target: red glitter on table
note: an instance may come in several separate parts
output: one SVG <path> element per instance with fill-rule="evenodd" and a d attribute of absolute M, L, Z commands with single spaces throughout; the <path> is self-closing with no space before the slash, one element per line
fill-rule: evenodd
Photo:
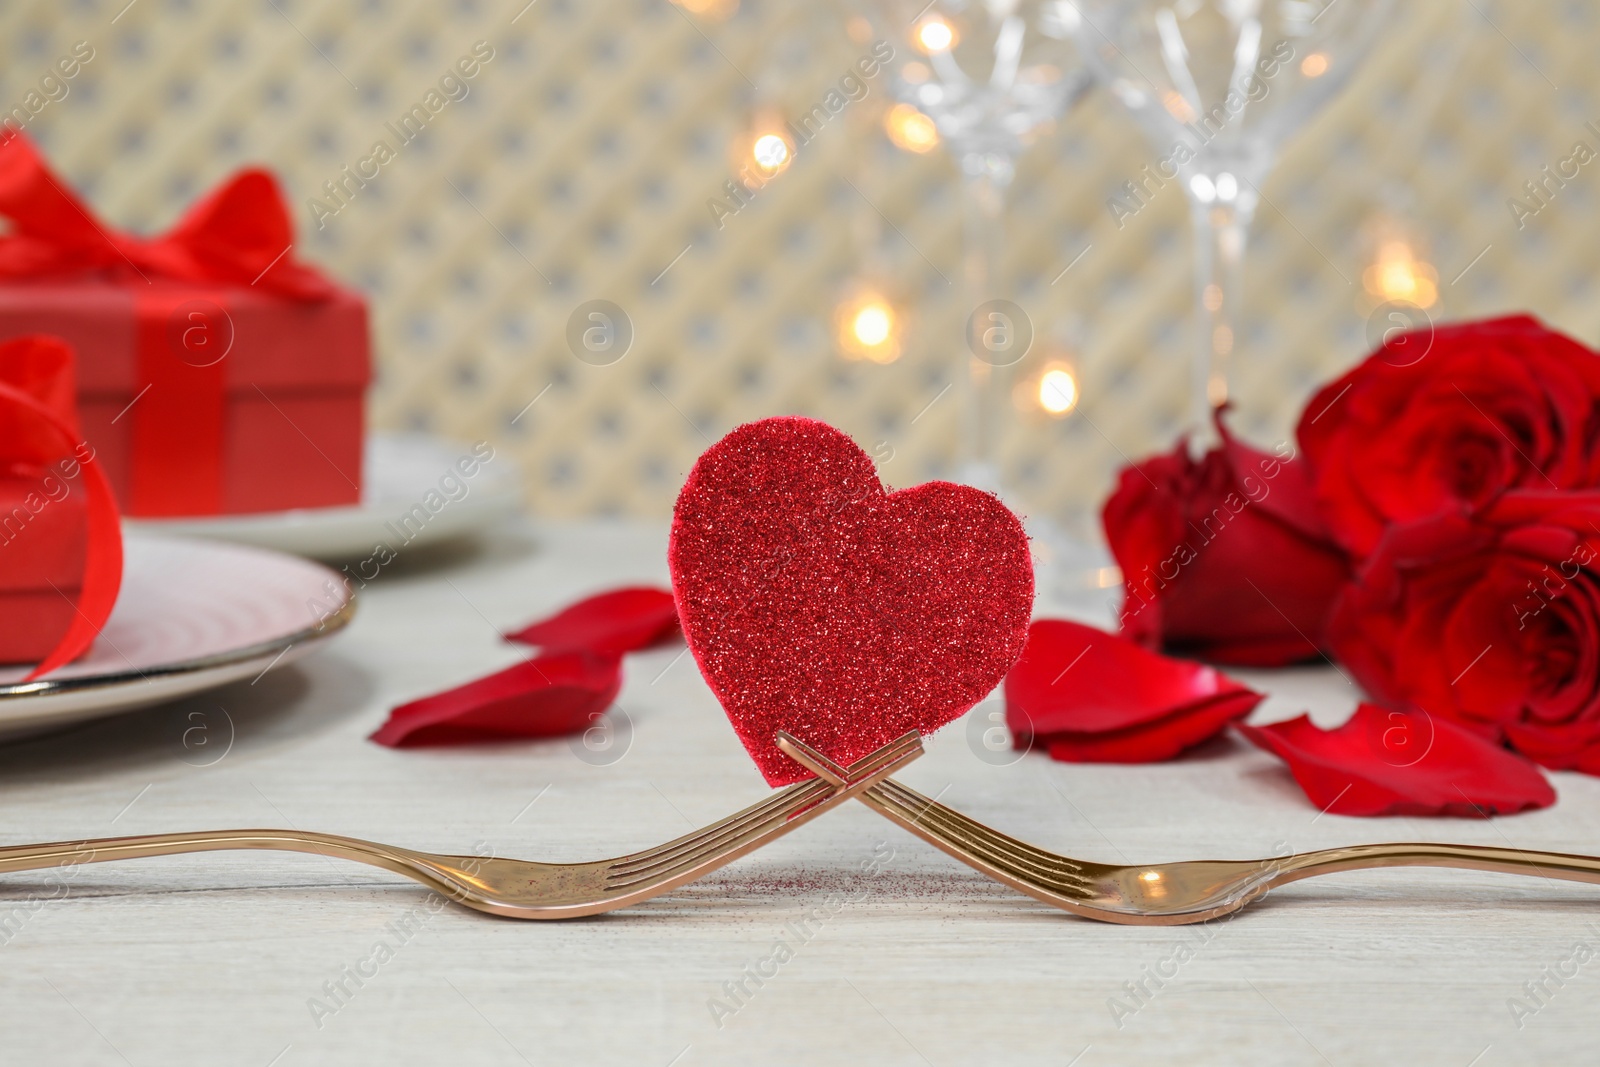
<path fill-rule="evenodd" d="M 849 763 L 914 728 L 926 734 L 965 713 L 999 683 L 1024 647 L 1033 597 L 1032 561 L 1022 523 L 994 496 L 966 486 L 936 481 L 887 494 L 870 459 L 847 435 L 817 420 L 785 416 L 740 426 L 704 453 L 692 471 L 676 504 L 669 555 L 679 616 L 689 647 L 745 746 L 769 783 L 777 786 L 810 776 L 773 744 L 775 731 L 786 730 L 842 763 Z"/>

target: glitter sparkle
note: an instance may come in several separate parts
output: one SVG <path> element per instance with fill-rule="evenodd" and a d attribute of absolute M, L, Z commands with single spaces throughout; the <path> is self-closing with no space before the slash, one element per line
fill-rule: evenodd
<path fill-rule="evenodd" d="M 809 775 L 774 746 L 774 732 L 784 729 L 846 764 L 913 728 L 928 733 L 963 714 L 1000 682 L 1025 643 L 1033 595 L 1032 561 L 1022 524 L 996 497 L 973 488 L 937 481 L 886 494 L 870 458 L 843 433 L 815 420 L 787 416 L 741 426 L 706 451 L 696 463 L 676 504 L 669 555 L 679 614 L 689 647 L 747 749 L 770 784 L 781 785 Z"/>

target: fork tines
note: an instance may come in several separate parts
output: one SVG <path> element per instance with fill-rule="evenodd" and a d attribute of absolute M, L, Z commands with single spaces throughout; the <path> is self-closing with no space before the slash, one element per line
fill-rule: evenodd
<path fill-rule="evenodd" d="M 995 830 L 890 779 L 868 790 L 864 799 L 914 832 L 923 831 L 922 836 L 939 846 L 958 848 L 1014 877 L 1069 895 L 1084 896 L 1093 885 L 1082 873 L 1082 867 L 1055 854 L 1041 850 Z"/>
<path fill-rule="evenodd" d="M 1092 884 L 1078 864 L 1001 833 L 888 778 L 867 790 L 860 799 L 926 840 L 965 861 L 977 860 L 1011 877 L 1043 887 L 1066 896 L 1088 897 Z M 778 743 L 785 752 L 820 775 L 838 782 L 844 770 L 823 754 L 788 734 L 780 734 Z"/>
<path fill-rule="evenodd" d="M 841 786 L 816 778 L 786 787 L 770 797 L 705 828 L 652 849 L 630 855 L 613 863 L 606 874 L 606 890 L 622 891 L 647 882 L 656 881 L 696 867 L 709 858 L 724 853 L 770 831 L 820 805 L 857 782 L 921 752 L 920 736 L 913 731 L 855 762 L 848 769 L 849 781 Z"/>

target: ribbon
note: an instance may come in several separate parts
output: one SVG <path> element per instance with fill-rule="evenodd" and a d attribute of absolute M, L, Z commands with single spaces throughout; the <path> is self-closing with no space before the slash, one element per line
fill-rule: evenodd
<path fill-rule="evenodd" d="M 31 681 L 75 659 L 88 648 L 111 613 L 121 584 L 123 559 L 119 514 L 110 486 L 90 450 L 81 446 L 74 399 L 74 353 L 62 340 L 42 334 L 15 338 L 0 344 L 0 464 L 44 467 L 70 457 L 79 464 L 82 488 L 87 494 L 87 541 L 86 564 L 72 622 L 55 647 L 24 680 Z"/>
<path fill-rule="evenodd" d="M 10 234 L 0 238 L 0 280 L 97 273 L 126 281 L 168 280 L 253 286 L 289 299 L 312 302 L 330 297 L 336 289 L 320 272 L 292 257 L 293 229 L 280 187 L 270 173 L 258 168 L 245 168 L 194 204 L 170 231 L 145 239 L 104 225 L 53 173 L 26 135 L 7 130 L 0 137 L 0 214 L 12 224 Z"/>
<path fill-rule="evenodd" d="M 11 234 L 0 237 L 0 281 L 91 276 L 129 286 L 135 294 L 137 404 L 132 413 L 131 471 L 126 504 L 130 513 L 143 516 L 214 514 L 224 510 L 223 455 L 226 443 L 226 376 L 220 362 L 233 333 L 226 309 L 226 289 L 253 287 L 299 303 L 325 300 L 337 292 L 330 280 L 292 255 L 293 229 L 280 187 L 267 170 L 244 169 L 193 204 L 179 222 L 166 233 L 146 239 L 105 225 L 55 176 L 28 137 L 7 130 L 0 134 L 0 215 L 10 221 Z M 179 287 L 155 285 L 157 281 L 184 283 Z"/>
<path fill-rule="evenodd" d="M 223 460 L 227 434 L 226 369 L 220 353 L 205 351 L 225 344 L 230 330 L 225 294 L 214 290 L 205 300 L 195 300 L 196 291 L 163 289 L 139 293 L 135 305 L 135 369 L 141 393 L 131 411 L 131 459 L 126 501 L 130 514 L 147 517 L 216 514 L 223 510 L 225 478 Z"/>

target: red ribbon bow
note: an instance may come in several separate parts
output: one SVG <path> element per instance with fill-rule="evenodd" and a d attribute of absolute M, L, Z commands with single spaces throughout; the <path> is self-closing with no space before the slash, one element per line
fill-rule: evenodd
<path fill-rule="evenodd" d="M 27 136 L 7 131 L 0 135 L 0 213 L 11 222 L 11 234 L 0 238 L 0 280 L 98 273 L 136 278 L 252 285 L 292 300 L 322 300 L 333 294 L 334 286 L 315 269 L 292 258 L 293 228 L 278 183 L 265 169 L 246 168 L 194 204 L 170 232 L 150 239 L 119 231 L 100 223 L 47 165 Z"/>

